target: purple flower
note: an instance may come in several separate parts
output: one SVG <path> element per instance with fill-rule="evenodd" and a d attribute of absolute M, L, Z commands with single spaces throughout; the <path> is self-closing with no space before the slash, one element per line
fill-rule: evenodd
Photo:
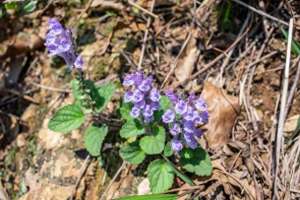
<path fill-rule="evenodd" d="M 144 117 L 144 121 L 145 123 L 149 123 L 153 121 L 153 116 L 149 117 Z"/>
<path fill-rule="evenodd" d="M 166 94 L 172 103 L 172 106 L 166 111 L 162 117 L 162 121 L 168 125 L 170 134 L 173 136 L 172 143 L 172 149 L 175 151 L 180 151 L 183 147 L 185 145 L 190 148 L 195 149 L 198 145 L 197 138 L 199 138 L 203 135 L 203 131 L 197 125 L 202 125 L 208 122 L 208 114 L 207 107 L 205 101 L 201 98 L 197 98 L 197 96 L 193 94 L 189 95 L 188 97 L 184 99 L 170 91 L 169 90 Z"/>
<path fill-rule="evenodd" d="M 140 110 L 141 111 L 139 108 L 135 107 L 133 107 L 130 113 L 130 115 L 134 118 L 138 118 L 140 114 Z"/>
<path fill-rule="evenodd" d="M 126 93 L 125 91 L 124 97 L 124 101 L 125 103 L 132 102 L 133 94 L 133 92 L 131 91 L 127 91 Z"/>
<path fill-rule="evenodd" d="M 153 111 L 150 105 L 146 105 L 144 111 L 143 112 L 143 116 L 146 118 L 151 118 L 153 115 Z"/>
<path fill-rule="evenodd" d="M 60 25 L 59 21 L 54 18 L 50 18 L 48 21 L 49 29 L 53 31 L 54 32 L 56 32 L 56 34 L 60 34 L 62 32 L 63 28 L 61 24 Z"/>
<path fill-rule="evenodd" d="M 187 112 L 187 107 L 188 109 L 187 103 L 186 103 L 182 100 L 180 100 L 176 103 L 175 108 L 176 113 L 183 115 L 183 114 Z"/>
<path fill-rule="evenodd" d="M 159 110 L 160 105 L 159 102 L 151 102 L 150 105 L 152 110 L 154 111 Z"/>
<path fill-rule="evenodd" d="M 133 94 L 132 101 L 136 103 L 142 101 L 144 97 L 144 95 L 140 90 L 136 89 L 137 90 L 133 91 Z"/>
<path fill-rule="evenodd" d="M 82 57 L 81 56 L 77 56 L 77 57 L 74 63 L 74 67 L 78 69 L 81 69 L 82 71 L 84 63 Z"/>
<path fill-rule="evenodd" d="M 159 92 L 156 88 L 152 88 L 151 92 L 150 93 L 150 99 L 154 102 L 159 102 L 160 98 L 160 96 Z"/>
<path fill-rule="evenodd" d="M 198 143 L 193 134 L 189 133 L 184 133 L 184 138 L 187 145 L 189 147 L 192 149 L 193 149 L 197 148 L 198 144 Z"/>
<path fill-rule="evenodd" d="M 203 124 L 208 123 L 209 115 L 208 111 L 206 110 L 207 111 L 203 111 L 200 115 L 200 116 L 202 120 L 202 122 Z"/>
<path fill-rule="evenodd" d="M 190 121 L 194 119 L 194 110 L 192 106 L 188 106 L 187 111 L 183 116 L 184 119 L 188 121 Z"/>
<path fill-rule="evenodd" d="M 206 111 L 207 110 L 207 106 L 206 103 L 203 98 L 200 97 L 200 98 L 194 101 L 194 104 L 196 108 L 200 111 Z"/>
<path fill-rule="evenodd" d="M 194 123 L 191 121 L 187 121 L 183 122 L 183 130 L 188 133 L 193 133 L 195 128 Z"/>
<path fill-rule="evenodd" d="M 132 74 L 129 74 L 125 75 L 123 83 L 123 86 L 131 86 L 135 84 L 135 82 Z"/>
<path fill-rule="evenodd" d="M 180 140 L 176 139 L 172 139 L 171 142 L 171 147 L 173 151 L 178 152 L 182 150 L 183 149 L 183 145 Z"/>
<path fill-rule="evenodd" d="M 81 70 L 83 66 L 83 61 L 81 57 L 79 56 L 77 57 L 74 50 L 73 44 L 72 35 L 70 30 L 66 29 L 60 24 L 58 20 L 51 18 L 48 22 L 49 29 L 46 35 L 46 39 L 45 44 L 51 56 L 58 56 L 64 59 L 69 68 L 73 67 L 73 66 L 78 69 Z"/>
<path fill-rule="evenodd" d="M 164 123 L 171 123 L 173 122 L 175 118 L 175 114 L 173 110 L 169 109 L 163 114 L 162 119 Z"/>
<path fill-rule="evenodd" d="M 150 123 L 154 119 L 153 115 L 155 111 L 159 110 L 160 105 L 159 102 L 160 95 L 158 90 L 153 86 L 153 76 L 144 76 L 143 72 L 138 71 L 133 73 L 125 75 L 123 83 L 123 86 L 125 86 L 126 91 L 124 95 L 124 102 L 130 102 L 134 105 L 131 111 L 131 115 L 135 118 L 140 118 L 146 123 Z"/>
<path fill-rule="evenodd" d="M 141 82 L 138 87 L 139 89 L 140 90 L 144 92 L 148 92 L 151 88 L 153 79 L 150 75 L 150 77 L 148 77 L 142 81 Z"/>
<path fill-rule="evenodd" d="M 172 127 L 170 129 L 170 133 L 174 136 L 179 135 L 181 132 L 182 131 L 180 125 L 178 123 L 174 123 Z"/>
<path fill-rule="evenodd" d="M 177 100 L 178 102 L 178 97 L 173 91 L 169 90 L 168 89 L 165 93 L 165 94 L 170 100 L 173 104 L 176 104 Z"/>
<path fill-rule="evenodd" d="M 146 103 L 144 100 L 137 102 L 133 105 L 139 108 L 140 109 L 144 109 L 146 105 Z"/>

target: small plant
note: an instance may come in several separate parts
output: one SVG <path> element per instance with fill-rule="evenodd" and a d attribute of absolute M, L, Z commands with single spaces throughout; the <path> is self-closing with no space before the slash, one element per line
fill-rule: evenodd
<path fill-rule="evenodd" d="M 161 96 L 159 92 L 154 86 L 152 76 L 146 76 L 140 72 L 136 72 L 131 74 L 126 75 L 123 82 L 123 86 L 127 89 L 124 95 L 124 100 L 120 110 L 122 118 L 126 121 L 120 131 L 120 136 L 126 140 L 120 150 L 120 154 L 123 159 L 133 164 L 140 164 L 144 162 L 147 155 L 153 160 L 148 166 L 147 171 L 147 175 L 150 182 L 151 189 L 153 193 L 159 193 L 168 190 L 172 185 L 174 180 L 174 176 L 177 175 L 185 181 L 192 185 L 192 181 L 178 170 L 171 161 L 176 161 L 179 157 L 179 163 L 182 168 L 189 172 L 202 176 L 207 176 L 211 174 L 212 168 L 209 156 L 198 144 L 197 139 L 203 135 L 201 128 L 208 120 L 208 114 L 206 105 L 203 99 L 192 94 L 185 99 L 170 91 Z"/>
<path fill-rule="evenodd" d="M 83 66 L 84 64 L 81 56 L 76 55 L 74 48 L 71 32 L 63 27 L 56 19 L 49 19 L 49 30 L 46 36 L 46 40 L 45 44 L 51 56 L 58 56 L 64 59 L 69 69 L 74 71 L 76 78 L 71 83 L 72 91 L 75 101 L 73 104 L 67 105 L 61 108 L 57 111 L 49 122 L 48 126 L 50 130 L 67 134 L 83 125 L 87 119 L 91 119 L 102 111 L 110 100 L 116 88 L 116 86 L 112 83 L 105 84 L 100 87 L 96 86 L 93 81 L 84 79 L 83 72 Z M 104 124 L 99 125 L 92 121 L 91 123 L 85 131 L 84 140 L 84 144 L 88 152 L 93 156 L 100 156 L 102 143 L 108 132 L 108 127 Z"/>
<path fill-rule="evenodd" d="M 144 163 L 146 158 L 151 161 L 147 168 L 147 175 L 150 182 L 151 190 L 154 193 L 164 192 L 172 187 L 175 175 L 191 185 L 194 183 L 178 169 L 201 176 L 210 176 L 212 169 L 211 161 L 208 154 L 199 146 L 197 141 L 203 134 L 202 126 L 207 123 L 209 118 L 206 103 L 202 98 L 192 94 L 186 97 L 178 95 L 171 91 L 167 91 L 164 96 L 155 86 L 153 77 L 138 71 L 125 75 L 123 83 L 125 91 L 124 97 L 119 110 L 122 120 L 125 122 L 120 130 L 120 136 L 126 140 L 121 146 L 120 151 L 120 156 L 129 163 L 138 165 Z M 74 104 L 66 105 L 58 110 L 48 124 L 50 130 L 67 134 L 71 131 L 80 127 L 88 120 L 100 114 L 110 100 L 116 88 L 113 83 L 109 83 L 100 87 L 96 86 L 93 81 L 84 79 L 83 68 L 84 63 L 81 57 L 76 54 L 72 40 L 70 31 L 66 29 L 55 19 L 49 19 L 49 30 L 47 34 L 45 44 L 51 55 L 58 56 L 64 59 L 69 69 L 76 73 L 76 78 L 71 82 L 73 95 L 75 100 Z M 85 131 L 84 140 L 84 144 L 88 152 L 93 156 L 100 156 L 101 148 L 104 139 L 108 132 L 108 126 L 104 124 L 96 124 L 92 121 L 88 128 Z"/>

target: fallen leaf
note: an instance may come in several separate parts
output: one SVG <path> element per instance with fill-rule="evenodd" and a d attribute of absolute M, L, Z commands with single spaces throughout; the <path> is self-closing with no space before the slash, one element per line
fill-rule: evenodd
<path fill-rule="evenodd" d="M 195 64 L 199 56 L 200 52 L 200 51 L 197 46 L 197 42 L 195 37 L 191 36 L 185 49 L 182 55 L 181 56 L 182 58 L 178 61 L 177 66 L 175 70 L 175 75 L 179 82 L 183 82 L 188 79 L 191 75 L 194 69 Z"/>
<path fill-rule="evenodd" d="M 203 98 L 204 98 L 208 105 L 209 117 L 209 123 L 204 127 L 208 130 L 205 135 L 208 142 L 209 147 L 213 148 L 217 148 L 222 146 L 228 142 L 230 138 L 232 128 L 235 122 L 235 120 L 238 115 L 240 108 L 239 101 L 237 97 L 226 94 L 225 91 L 217 87 L 209 82 L 204 82 L 204 88 L 202 94 Z"/>
<path fill-rule="evenodd" d="M 298 114 L 296 115 L 295 115 L 287 119 L 284 125 L 284 131 L 286 134 L 291 133 L 295 131 L 300 121 L 300 115 Z"/>
<path fill-rule="evenodd" d="M 149 180 L 150 179 L 146 178 L 145 179 L 144 178 L 138 186 L 137 189 L 139 195 L 149 194 L 150 192 L 150 185 Z"/>

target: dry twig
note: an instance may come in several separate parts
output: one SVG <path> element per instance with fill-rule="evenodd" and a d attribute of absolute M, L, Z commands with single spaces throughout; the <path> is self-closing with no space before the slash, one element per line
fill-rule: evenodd
<path fill-rule="evenodd" d="M 275 161 L 274 171 L 273 176 L 274 178 L 273 185 L 272 200 L 277 199 L 278 191 L 278 184 L 277 182 L 279 177 L 277 176 L 279 175 L 278 170 L 280 162 L 280 156 L 282 151 L 283 154 L 282 143 L 283 135 L 283 131 L 285 119 L 285 114 L 287 98 L 288 88 L 289 73 L 291 54 L 292 37 L 293 33 L 293 18 L 291 18 L 289 22 L 289 27 L 288 40 L 287 51 L 285 67 L 284 72 L 283 82 L 280 107 L 280 111 L 277 129 L 276 138 L 276 144 L 275 148 L 276 150 L 274 155 L 275 157 L 274 161 Z"/>

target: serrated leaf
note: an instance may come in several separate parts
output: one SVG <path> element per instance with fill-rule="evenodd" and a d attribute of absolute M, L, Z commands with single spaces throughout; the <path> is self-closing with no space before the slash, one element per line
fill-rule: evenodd
<path fill-rule="evenodd" d="M 155 160 L 150 163 L 147 169 L 147 176 L 149 180 L 150 184 L 151 191 L 154 193 L 159 193 L 167 191 L 172 186 L 174 178 L 174 172 L 172 168 L 168 163 L 163 160 L 158 160 Z"/>
<path fill-rule="evenodd" d="M 122 147 L 121 147 L 120 151 L 120 155 L 122 158 L 122 159 L 127 161 L 132 164 L 138 164 L 142 163 L 145 158 L 145 154 L 140 147 L 138 142 L 137 141 L 126 145 Z"/>
<path fill-rule="evenodd" d="M 77 105 L 71 104 L 73 105 L 68 105 L 63 107 L 58 110 L 50 120 L 48 124 L 48 128 L 51 130 L 56 132 L 67 133 L 81 126 L 85 119 L 84 113 L 82 112 L 81 108 Z"/>
<path fill-rule="evenodd" d="M 152 128 L 152 132 L 148 135 L 143 137 L 140 141 L 140 143 L 139 143 L 143 151 L 147 154 L 152 155 L 161 153 L 164 149 L 165 143 L 165 139 L 166 135 L 165 134 L 165 130 L 163 127 L 159 126 L 160 127 L 154 127 Z"/>
<path fill-rule="evenodd" d="M 105 138 L 108 132 L 108 127 L 105 125 L 104 125 L 100 127 L 93 125 L 91 125 L 86 131 L 84 137 L 84 144 L 88 152 L 93 156 L 100 156 L 101 150 L 102 145 Z"/>
<path fill-rule="evenodd" d="M 119 200 L 175 200 L 177 199 L 177 195 L 175 194 L 150 194 L 148 195 L 138 195 L 123 197 L 116 199 Z"/>
<path fill-rule="evenodd" d="M 101 98 L 96 100 L 96 103 L 97 111 L 100 112 L 106 107 L 108 103 L 111 99 L 116 89 L 116 88 L 115 84 L 111 83 L 107 83 L 107 84 L 100 86 L 102 87 L 97 87 L 97 90 L 98 94 Z"/>
<path fill-rule="evenodd" d="M 186 148 L 182 150 L 180 156 L 181 154 L 180 162 L 183 168 L 189 172 L 194 173 L 197 175 L 202 176 L 207 176 L 211 175 L 212 171 L 212 164 L 210 158 L 208 154 L 205 150 L 200 147 L 194 150 Z"/>
<path fill-rule="evenodd" d="M 34 11 L 36 9 L 38 1 L 36 0 L 31 0 L 25 4 L 23 8 L 23 9 L 25 13 L 30 13 Z"/>
<path fill-rule="evenodd" d="M 120 136 L 124 138 L 128 138 L 144 134 L 145 132 L 145 130 L 142 125 L 138 120 L 134 119 L 126 122 L 122 127 L 120 131 Z"/>

